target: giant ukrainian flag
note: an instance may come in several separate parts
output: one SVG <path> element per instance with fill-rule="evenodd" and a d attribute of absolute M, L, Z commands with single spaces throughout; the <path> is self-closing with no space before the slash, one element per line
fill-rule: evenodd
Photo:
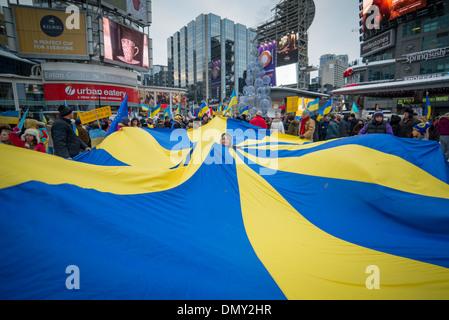
<path fill-rule="evenodd" d="M 438 142 L 399 138 L 388 135 L 366 135 L 315 143 L 302 143 L 297 137 L 274 133 L 237 120 L 216 117 L 204 127 L 192 130 L 125 128 L 108 136 L 99 146 L 71 161 L 50 155 L 0 144 L 0 199 L 2 211 L 0 215 L 0 299 L 102 299 L 209 300 L 358 299 L 364 300 L 391 299 L 449 299 L 449 168 Z M 233 135 L 234 149 L 220 145 L 222 133 Z M 68 290 L 74 275 L 70 270 L 79 270 L 80 289 Z M 198 194 L 205 190 L 214 190 L 207 193 L 207 201 L 198 201 Z M 339 205 L 350 194 L 351 206 Z M 22 201 L 32 196 L 33 201 Z"/>

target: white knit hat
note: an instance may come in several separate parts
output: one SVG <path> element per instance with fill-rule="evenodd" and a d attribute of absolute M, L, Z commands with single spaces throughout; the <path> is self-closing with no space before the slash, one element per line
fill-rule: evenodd
<path fill-rule="evenodd" d="M 27 129 L 21 137 L 23 141 L 26 141 L 25 136 L 27 135 L 31 135 L 36 137 L 37 143 L 38 145 L 40 142 L 40 134 L 38 130 L 34 129 Z"/>

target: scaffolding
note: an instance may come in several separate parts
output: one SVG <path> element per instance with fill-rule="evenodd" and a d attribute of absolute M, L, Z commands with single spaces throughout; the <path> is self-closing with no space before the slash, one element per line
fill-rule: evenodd
<path fill-rule="evenodd" d="M 271 10 L 274 17 L 258 26 L 257 30 L 259 45 L 273 40 L 278 41 L 284 36 L 293 33 L 298 34 L 298 78 L 297 89 L 307 89 L 309 84 L 310 72 L 308 54 L 308 34 L 307 32 L 313 21 L 315 16 L 315 5 L 313 0 L 284 0 L 279 3 Z"/>

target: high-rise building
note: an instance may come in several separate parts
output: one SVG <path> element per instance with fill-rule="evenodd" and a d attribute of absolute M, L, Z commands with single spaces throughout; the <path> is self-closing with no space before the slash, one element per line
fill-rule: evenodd
<path fill-rule="evenodd" d="M 345 85 L 344 74 L 345 71 L 348 67 L 348 63 L 344 62 L 344 60 L 336 59 L 328 60 L 323 64 L 325 65 L 320 66 L 320 70 L 322 71 L 322 75 L 320 79 L 321 81 L 320 86 L 321 84 L 321 92 L 327 94 L 328 92 L 326 88 L 333 88 L 330 90 L 341 88 Z"/>
<path fill-rule="evenodd" d="M 197 104 L 204 100 L 211 104 L 218 104 L 229 99 L 233 91 L 242 92 L 244 84 L 244 74 L 246 70 L 251 42 L 256 36 L 255 31 L 241 24 L 237 24 L 227 18 L 223 19 L 217 15 L 211 14 L 202 14 L 175 33 L 167 39 L 168 61 L 168 68 L 173 71 L 173 83 L 175 87 L 188 89 L 188 102 Z"/>
<path fill-rule="evenodd" d="M 360 34 L 362 63 L 353 64 L 344 73 L 346 87 L 334 90 L 333 94 L 346 96 L 345 101 L 351 106 L 355 101 L 360 110 L 371 112 L 377 108 L 388 109 L 395 113 L 402 114 L 406 107 L 412 107 L 418 115 L 422 115 L 428 94 L 434 117 L 449 112 L 449 5 L 447 0 L 397 0 L 390 4 L 386 1 L 377 6 L 381 2 L 369 0 L 359 0 L 360 16 Z"/>

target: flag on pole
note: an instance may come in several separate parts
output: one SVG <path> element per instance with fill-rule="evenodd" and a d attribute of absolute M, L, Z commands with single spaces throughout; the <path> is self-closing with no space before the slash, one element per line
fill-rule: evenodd
<path fill-rule="evenodd" d="M 355 102 L 354 101 L 352 108 L 352 112 L 356 113 L 354 114 L 359 114 L 359 111 L 357 106 Z"/>
<path fill-rule="evenodd" d="M 205 113 L 208 111 L 208 107 L 206 103 L 204 101 L 198 109 L 197 112 L 197 116 L 200 117 Z"/>
<path fill-rule="evenodd" d="M 242 109 L 240 113 L 242 115 L 248 115 L 249 113 L 249 107 L 247 106 L 243 108 Z"/>
<path fill-rule="evenodd" d="M 318 115 L 317 121 L 321 121 L 324 117 L 332 111 L 332 99 L 330 99 L 323 107 L 318 110 L 317 109 Z"/>
<path fill-rule="evenodd" d="M 169 119 L 172 119 L 172 116 L 171 105 L 169 105 L 165 108 L 163 116 L 165 120 L 166 115 L 167 117 L 168 115 Z"/>
<path fill-rule="evenodd" d="M 431 114 L 432 110 L 429 97 L 428 92 L 426 94 L 426 104 L 424 110 L 424 115 L 429 121 Z"/>
<path fill-rule="evenodd" d="M 316 99 L 312 101 L 307 104 L 307 108 L 305 108 L 312 112 L 318 110 L 319 108 L 319 98 Z"/>
<path fill-rule="evenodd" d="M 152 118 L 156 116 L 160 113 L 161 109 L 161 104 L 158 104 L 152 112 L 151 115 Z"/>
<path fill-rule="evenodd" d="M 128 95 L 126 95 L 119 108 L 118 112 L 110 126 L 108 131 L 107 134 L 109 135 L 117 131 L 119 123 L 121 123 L 121 119 L 124 117 L 128 116 Z"/>
<path fill-rule="evenodd" d="M 20 130 L 21 131 L 22 131 L 24 124 L 25 121 L 29 110 L 28 108 L 22 117 L 18 125 L 17 125 Z"/>

